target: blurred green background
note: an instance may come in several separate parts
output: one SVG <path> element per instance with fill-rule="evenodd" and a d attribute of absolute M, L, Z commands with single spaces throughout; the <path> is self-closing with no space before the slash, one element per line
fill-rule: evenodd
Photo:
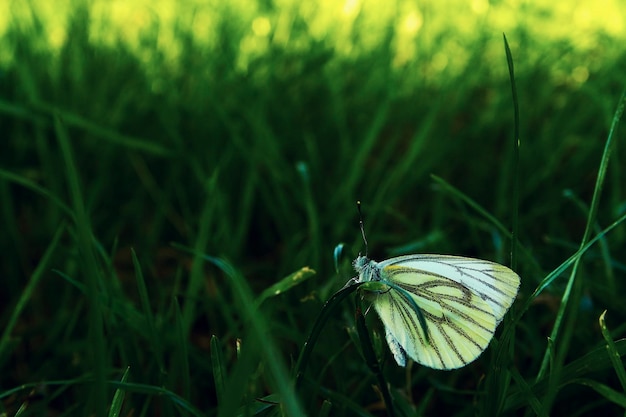
<path fill-rule="evenodd" d="M 445 373 L 422 368 L 398 369 L 379 338 L 381 327 L 373 313 L 367 317 L 399 415 L 623 415 L 626 408 L 626 377 L 619 357 L 626 348 L 618 340 L 611 363 L 598 319 L 604 309 L 612 339 L 623 336 L 626 227 L 619 225 L 588 250 L 572 276 L 556 268 L 626 211 L 624 128 L 617 128 L 607 173 L 597 176 L 626 78 L 626 9 L 621 1 L 357 1 L 69 1 L 48 2 L 33 0 L 0 3 L 0 238 L 2 290 L 0 294 L 0 415 L 294 415 L 387 415 L 373 376 L 362 357 L 354 326 L 354 300 L 347 300 L 328 320 L 310 359 L 305 388 L 293 392 L 293 372 L 297 357 L 325 301 L 354 275 L 349 262 L 364 249 L 355 202 L 362 201 L 370 255 L 374 260 L 407 253 L 446 253 L 483 258 L 510 265 L 510 235 L 519 194 L 518 271 L 522 279 L 516 319 L 504 323 L 512 332 L 510 349 L 497 345 L 468 367 Z M 515 164 L 514 108 L 502 33 L 506 34 L 513 55 L 520 112 L 519 168 Z M 333 250 L 342 241 L 346 245 L 336 272 Z M 499 353 L 505 351 L 510 362 L 500 368 Z M 550 286 L 538 287 L 547 276 Z"/>

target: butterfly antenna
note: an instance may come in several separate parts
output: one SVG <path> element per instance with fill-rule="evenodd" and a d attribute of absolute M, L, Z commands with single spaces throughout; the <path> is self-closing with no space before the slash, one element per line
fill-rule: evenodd
<path fill-rule="evenodd" d="M 359 224 L 365 246 L 365 255 L 367 258 L 368 250 L 368 245 L 364 229 L 364 225 L 362 213 L 361 208 L 361 202 L 357 200 L 357 208 L 359 215 Z"/>

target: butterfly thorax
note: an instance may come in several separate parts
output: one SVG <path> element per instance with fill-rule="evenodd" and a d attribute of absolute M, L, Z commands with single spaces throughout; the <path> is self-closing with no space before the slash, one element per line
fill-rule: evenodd
<path fill-rule="evenodd" d="M 381 279 L 380 274 L 380 268 L 377 262 L 369 259 L 365 256 L 360 255 L 353 261 L 353 266 L 358 274 L 358 282 L 378 281 Z"/>

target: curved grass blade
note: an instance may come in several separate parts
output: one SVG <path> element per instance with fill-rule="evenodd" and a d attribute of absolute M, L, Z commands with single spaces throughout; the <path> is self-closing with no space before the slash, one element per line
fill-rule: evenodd
<path fill-rule="evenodd" d="M 597 176 L 584 234 L 580 244 L 581 249 L 589 243 L 596 219 L 599 206 L 601 193 L 603 186 L 611 154 L 615 141 L 616 132 L 626 103 L 626 90 L 624 90 L 621 96 L 613 118 L 611 127 L 606 141 Z M 571 334 L 571 329 L 574 324 L 575 318 L 575 311 L 573 309 L 569 327 L 568 325 L 565 330 L 569 330 L 564 335 L 563 339 L 560 339 L 560 334 L 564 318 L 569 305 L 577 303 L 580 292 L 575 285 L 578 268 L 582 257 L 580 256 L 575 259 L 571 273 L 568 280 L 550 337 L 553 341 L 558 342 L 562 346 L 567 346 L 569 342 Z M 540 379 L 547 370 L 548 362 L 548 351 L 546 350 L 537 378 Z M 556 358 L 556 366 L 559 373 L 567 349 L 560 350 Z M 550 396 L 548 396 L 548 401 L 551 401 Z"/>
<path fill-rule="evenodd" d="M 579 249 L 572 255 L 543 279 L 531 295 L 527 297 L 525 302 L 514 317 L 514 321 L 519 320 L 524 313 L 530 306 L 536 297 L 541 293 L 549 286 L 575 262 L 579 258 L 591 247 L 598 241 L 602 239 L 610 232 L 626 220 L 626 212 L 610 225 L 604 229 L 599 233 L 585 245 Z"/>
<path fill-rule="evenodd" d="M 513 191 L 511 206 L 513 211 L 512 216 L 511 245 L 511 267 L 514 271 L 517 267 L 517 243 L 519 232 L 519 183 L 520 179 L 519 152 L 520 145 L 519 126 L 519 105 L 515 80 L 514 64 L 512 54 L 505 33 L 503 37 L 509 72 L 509 76 L 511 87 L 514 112 L 514 139 L 512 156 L 513 176 L 513 184 L 511 184 Z"/>
<path fill-rule="evenodd" d="M 272 379 L 280 396 L 283 409 L 287 415 L 304 415 L 301 406 L 295 393 L 293 386 L 288 380 L 288 373 L 283 361 L 278 355 L 279 349 L 277 349 L 272 339 L 268 336 L 270 333 L 266 322 L 255 307 L 251 291 L 245 280 L 230 263 L 222 259 L 202 254 L 198 254 L 204 259 L 216 266 L 226 274 L 233 289 L 237 300 L 237 304 L 242 307 L 242 314 L 250 324 L 252 331 L 256 338 L 260 350 L 265 358 L 265 362 L 272 376 Z"/>
<path fill-rule="evenodd" d="M 57 196 L 47 189 L 32 181 L 22 176 L 0 168 L 0 177 L 6 180 L 20 185 L 47 198 L 66 213 L 74 221 L 74 214 L 70 208 Z"/>
<path fill-rule="evenodd" d="M 582 378 L 571 381 L 572 384 L 577 384 L 590 387 L 591 388 L 608 400 L 626 409 L 626 395 L 617 391 L 610 387 L 597 381 L 585 378 Z"/>
<path fill-rule="evenodd" d="M 207 416 L 190 403 L 175 393 L 165 388 L 159 386 L 121 381 L 107 381 L 108 385 L 116 389 L 121 389 L 128 392 L 151 395 L 169 400 L 179 408 L 195 417 L 203 417 Z M 87 376 L 65 380 L 57 380 L 39 381 L 21 385 L 17 387 L 0 392 L 0 399 L 6 398 L 19 393 L 25 391 L 40 387 L 43 384 L 50 387 L 55 386 L 66 387 L 94 382 L 94 378 L 91 374 Z"/>
<path fill-rule="evenodd" d="M 610 294 L 619 294 L 615 280 L 615 275 L 611 263 L 611 257 L 608 242 L 604 239 L 599 240 L 599 249 L 601 258 L 604 264 L 604 274 L 606 277 L 607 284 Z M 587 218 L 589 215 L 589 207 L 577 196 L 570 190 L 565 190 L 563 194 L 565 198 L 570 199 L 581 211 Z M 601 233 L 601 228 L 597 220 L 594 225 L 594 229 L 596 233 Z"/>
<path fill-rule="evenodd" d="M 375 352 L 373 346 L 362 312 L 361 302 L 359 302 L 356 313 L 356 324 L 361 344 L 364 357 L 369 368 L 375 375 L 378 381 L 379 387 L 382 393 L 385 403 L 388 416 L 393 417 L 395 416 L 394 406 L 387 382 L 383 374 Z"/>
<path fill-rule="evenodd" d="M 488 416 L 501 415 L 506 401 L 506 396 L 509 391 L 512 373 L 518 372 L 513 365 L 514 349 L 515 324 L 508 314 L 504 324 L 505 331 L 503 331 L 499 339 L 493 339 L 491 343 L 492 347 L 492 352 L 489 369 L 493 371 L 486 374 L 484 383 L 486 392 L 490 393 L 488 397 L 482 397 L 480 403 L 481 411 L 478 415 Z"/>
<path fill-rule="evenodd" d="M 315 200 L 311 186 L 310 175 L 308 166 L 306 162 L 300 161 L 296 163 L 296 168 L 302 180 L 303 191 L 302 199 L 305 206 L 307 216 L 309 240 L 312 248 L 311 261 L 314 265 L 318 265 L 320 261 L 320 248 L 322 247 L 320 234 L 321 226 L 320 228 L 319 210 L 315 204 Z"/>
<path fill-rule="evenodd" d="M 214 335 L 211 337 L 210 346 L 211 358 L 213 377 L 215 385 L 218 405 L 222 403 L 224 394 L 226 369 L 221 348 L 218 337 Z"/>
<path fill-rule="evenodd" d="M 335 390 L 329 389 L 325 387 L 321 386 L 317 386 L 317 388 L 322 395 L 326 398 L 330 399 L 337 408 L 342 408 L 350 412 L 347 415 L 353 416 L 366 417 L 373 417 L 373 415 L 361 404 L 354 402 L 351 398 L 341 394 Z M 307 377 L 307 383 L 309 380 Z"/>
<path fill-rule="evenodd" d="M 174 315 L 175 319 L 176 343 L 174 353 L 176 358 L 178 358 L 175 364 L 171 365 L 170 374 L 172 376 L 180 375 L 181 392 L 185 398 L 190 399 L 191 387 L 189 357 L 189 338 L 188 338 L 184 328 L 182 314 L 177 298 L 173 297 L 173 303 Z M 169 385 L 173 387 L 177 385 Z"/>
<path fill-rule="evenodd" d="M 545 376 L 539 381 L 530 386 L 533 394 L 536 396 L 543 394 L 548 390 L 550 384 L 553 384 L 559 388 L 582 379 L 586 376 L 591 374 L 600 373 L 609 369 L 612 365 L 612 361 L 607 352 L 606 346 L 601 346 L 564 366 L 561 372 L 559 381 L 551 381 L 549 377 Z M 505 413 L 517 409 L 528 405 L 528 397 L 527 393 L 517 390 L 510 395 L 506 402 Z M 615 349 L 615 353 L 621 357 L 626 356 L 626 339 L 621 339 L 614 342 Z"/>
<path fill-rule="evenodd" d="M 359 288 L 364 283 L 356 283 L 351 279 L 344 287 L 331 296 L 329 300 L 324 305 L 302 349 L 294 370 L 296 390 L 299 387 L 305 370 L 310 360 L 310 356 L 320 334 L 322 329 L 328 320 L 331 314 L 337 306 L 342 301 L 348 296 Z"/>
<path fill-rule="evenodd" d="M 67 125 L 75 127 L 83 130 L 110 143 L 121 146 L 126 150 L 135 150 L 161 157 L 169 157 L 176 154 L 176 152 L 163 146 L 153 141 L 142 139 L 119 133 L 119 132 L 99 125 L 70 111 L 66 111 L 55 106 L 41 101 L 33 103 L 33 107 L 56 117 L 61 117 Z"/>
<path fill-rule="evenodd" d="M 607 353 L 620 382 L 623 391 L 626 392 L 626 372 L 619 353 L 616 347 L 612 337 L 606 325 L 605 316 L 607 311 L 606 310 L 599 316 L 599 322 L 602 334 L 604 338 L 607 343 L 606 345 Z"/>
<path fill-rule="evenodd" d="M 522 247 L 519 241 L 519 218 L 520 160 L 519 109 L 519 104 L 516 85 L 513 57 L 505 34 L 503 32 L 503 38 L 511 88 L 514 118 L 514 131 L 510 165 L 512 166 L 512 184 L 507 183 L 506 188 L 512 188 L 511 208 L 512 212 L 510 243 L 510 266 L 513 270 L 517 270 L 518 249 Z M 480 403 L 485 406 L 487 411 L 482 415 L 500 415 L 504 406 L 506 394 L 509 388 L 511 377 L 509 366 L 513 354 L 515 334 L 515 327 L 512 321 L 508 320 L 508 331 L 504 332 L 500 341 L 495 344 L 494 354 L 492 358 L 492 368 L 494 372 L 487 373 L 485 384 L 490 395 L 489 399 Z"/>
<path fill-rule="evenodd" d="M 256 299 L 256 305 L 259 306 L 268 298 L 279 295 L 302 283 L 317 273 L 312 269 L 308 267 L 304 267 L 282 279 L 278 282 L 265 289 Z"/>
<path fill-rule="evenodd" d="M 107 341 L 104 334 L 104 317 L 101 293 L 103 289 L 102 272 L 98 265 L 93 238 L 92 226 L 83 196 L 71 141 L 64 124 L 59 117 L 55 115 L 54 120 L 55 132 L 66 169 L 65 175 L 75 218 L 77 244 L 80 249 L 81 272 L 85 278 L 89 304 L 88 317 L 89 360 L 95 376 L 93 391 L 93 402 L 87 405 L 88 413 L 94 413 L 98 417 L 103 416 L 106 408 L 107 398 L 106 376 L 108 368 Z"/>
<path fill-rule="evenodd" d="M 142 393 L 167 398 L 178 408 L 192 415 L 192 416 L 201 417 L 206 415 L 189 402 L 175 393 L 162 387 L 145 384 L 123 382 L 109 381 L 109 385 L 117 388 L 121 388 L 128 392 Z"/>
<path fill-rule="evenodd" d="M 20 315 L 26 306 L 48 266 L 52 256 L 56 249 L 60 239 L 65 229 L 65 224 L 61 224 L 52 239 L 52 240 L 38 264 L 21 294 L 14 308 L 13 308 L 0 338 L 0 365 L 4 363 L 11 343 L 10 340 L 11 334 L 15 326 Z"/>
<path fill-rule="evenodd" d="M 121 388 L 116 388 L 115 392 L 109 412 L 108 417 L 119 417 L 121 413 L 121 409 L 124 401 L 125 395 L 125 391 Z M 125 383 L 127 381 L 130 367 L 127 367 L 121 379 L 121 383 Z"/>
<path fill-rule="evenodd" d="M 330 416 L 330 412 L 332 408 L 332 404 L 329 400 L 324 400 L 320 408 L 318 415 L 318 417 L 326 417 Z"/>
<path fill-rule="evenodd" d="M 158 366 L 162 376 L 166 374 L 163 358 L 163 352 L 162 339 L 158 334 L 156 322 L 153 314 L 147 289 L 139 261 L 133 248 L 131 248 L 131 256 L 138 288 L 138 292 L 143 313 L 147 326 L 150 343 L 155 355 Z"/>
<path fill-rule="evenodd" d="M 563 381 L 565 381 L 581 377 L 590 373 L 603 371 L 609 368 L 612 364 L 611 359 L 609 358 L 605 347 L 601 346 L 588 353 L 580 358 L 573 361 L 564 367 L 561 376 Z M 626 339 L 621 339 L 614 342 L 615 352 L 621 357 L 626 356 Z"/>
<path fill-rule="evenodd" d="M 510 372 L 511 376 L 515 381 L 518 387 L 520 387 L 520 395 L 524 395 L 526 403 L 530 406 L 537 416 L 542 417 L 548 417 L 548 413 L 543 407 L 540 401 L 532 390 L 530 386 L 524 379 L 517 369 L 513 368 Z"/>
<path fill-rule="evenodd" d="M 442 190 L 459 199 L 483 217 L 497 229 L 504 236 L 511 238 L 511 232 L 494 216 L 479 204 L 455 187 L 450 184 L 440 177 L 439 177 L 431 173 L 431 177 L 438 185 L 442 186 Z M 524 255 L 524 259 L 529 263 L 536 272 L 542 274 L 542 269 L 537 262 L 535 257 L 519 242 L 515 242 L 518 247 L 518 250 Z"/>

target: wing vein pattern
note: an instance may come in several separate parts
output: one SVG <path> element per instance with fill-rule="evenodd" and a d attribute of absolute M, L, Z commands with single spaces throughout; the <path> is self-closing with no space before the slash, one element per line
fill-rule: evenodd
<path fill-rule="evenodd" d="M 398 364 L 404 366 L 407 356 L 424 365 L 437 369 L 452 369 L 461 367 L 473 361 L 486 349 L 497 327 L 515 299 L 520 281 L 519 276 L 509 268 L 493 262 L 463 257 L 443 255 L 408 255 L 389 259 L 378 263 L 361 256 L 354 262 L 361 281 L 378 281 L 389 284 L 389 290 L 371 293 L 373 305 L 385 327 L 388 344 Z M 420 324 L 420 315 L 426 323 L 425 327 Z"/>

